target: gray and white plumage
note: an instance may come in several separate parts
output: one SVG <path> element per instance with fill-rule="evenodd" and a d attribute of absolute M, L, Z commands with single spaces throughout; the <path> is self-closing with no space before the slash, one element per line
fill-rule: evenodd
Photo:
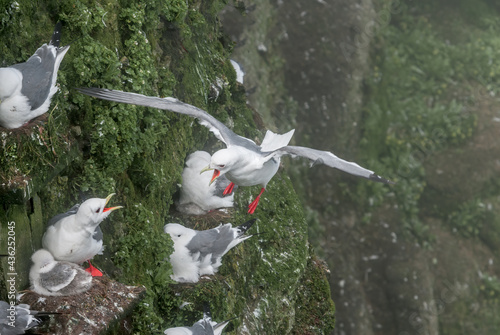
<path fill-rule="evenodd" d="M 4 68 L 0 68 L 0 125 L 9 129 L 17 128 L 48 111 L 52 97 L 58 90 L 56 85 L 57 79 L 57 74 L 60 64 L 69 48 L 69 45 L 64 47 L 59 47 L 61 32 L 61 23 L 57 22 L 51 40 L 48 44 L 43 44 L 26 62 L 17 64 Z"/>
<path fill-rule="evenodd" d="M 40 321 L 34 316 L 39 313 L 36 311 L 30 310 L 30 306 L 26 304 L 12 305 L 4 301 L 0 301 L 0 334 L 5 335 L 13 335 L 24 334 L 26 330 L 28 330 L 39 325 Z"/>
<path fill-rule="evenodd" d="M 52 296 L 68 296 L 82 293 L 90 289 L 92 282 L 92 275 L 76 264 L 70 262 L 60 261 L 56 261 L 50 252 L 44 249 L 40 249 L 32 255 L 33 266 L 31 267 L 29 276 L 32 290 L 41 295 Z"/>
<path fill-rule="evenodd" d="M 101 99 L 168 110 L 193 117 L 198 119 L 201 124 L 209 128 L 219 140 L 226 144 L 227 148 L 219 150 L 212 155 L 211 163 L 205 170 L 214 170 L 212 182 L 224 174 L 233 183 L 240 186 L 262 185 L 262 191 L 250 207 L 249 213 L 253 213 L 260 197 L 269 182 L 276 173 L 279 167 L 280 159 L 283 155 L 299 156 L 309 159 L 313 165 L 322 164 L 338 169 L 356 176 L 384 183 L 393 183 L 388 180 L 353 162 L 346 161 L 327 151 L 323 151 L 302 147 L 288 145 L 293 135 L 294 130 L 282 135 L 276 134 L 268 130 L 260 146 L 251 140 L 235 134 L 228 127 L 206 112 L 196 107 L 172 98 L 161 98 L 114 90 L 94 88 L 79 88 L 79 92 Z"/>
<path fill-rule="evenodd" d="M 176 205 L 177 210 L 184 213 L 194 215 L 201 215 L 215 209 L 222 208 L 233 207 L 234 199 L 234 194 L 223 196 L 224 189 L 229 185 L 230 181 L 224 177 L 220 178 L 214 183 L 210 184 L 211 176 L 205 173 L 200 173 L 210 162 L 211 158 L 210 153 L 203 151 L 195 151 L 187 157 L 182 175 L 182 185 L 180 191 L 180 198 Z"/>
<path fill-rule="evenodd" d="M 172 265 L 174 273 L 172 279 L 178 282 L 198 282 L 200 276 L 214 274 L 222 264 L 222 257 L 231 249 L 253 235 L 245 235 L 245 233 L 254 223 L 255 219 L 248 221 L 241 225 L 233 228 L 230 223 L 224 224 L 212 229 L 201 231 L 194 230 L 175 223 L 169 223 L 164 226 L 164 232 L 170 235 L 174 243 L 174 251 L 170 256 L 170 261 Z"/>
<path fill-rule="evenodd" d="M 87 200 L 80 205 L 73 206 L 68 212 L 56 215 L 48 223 L 46 231 L 43 236 L 42 241 L 42 247 L 50 251 L 56 260 L 67 261 L 79 264 L 91 259 L 97 254 L 102 254 L 103 248 L 103 235 L 99 225 L 111 212 L 122 207 L 118 206 L 106 208 L 106 205 L 114 194 L 110 194 L 107 198 L 103 199 L 97 198 L 92 198 Z"/>
<path fill-rule="evenodd" d="M 221 335 L 223 330 L 232 319 L 227 320 L 219 323 L 213 322 L 210 311 L 206 306 L 204 313 L 203 318 L 198 321 L 190 327 L 178 327 L 166 329 L 164 332 L 165 335 Z"/>

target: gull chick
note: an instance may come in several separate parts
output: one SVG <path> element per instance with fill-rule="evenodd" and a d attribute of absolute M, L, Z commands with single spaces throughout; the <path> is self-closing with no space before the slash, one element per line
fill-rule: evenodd
<path fill-rule="evenodd" d="M 182 186 L 180 190 L 180 198 L 176 206 L 179 211 L 187 214 L 196 215 L 200 215 L 205 214 L 214 209 L 222 208 L 233 207 L 234 198 L 234 194 L 224 197 L 223 192 L 230 182 L 226 177 L 218 178 L 216 182 L 211 184 L 211 179 L 210 175 L 204 173 L 200 173 L 205 166 L 210 163 L 211 157 L 209 153 L 204 151 L 196 151 L 188 156 L 186 160 L 185 167 L 182 174 Z"/>
<path fill-rule="evenodd" d="M 384 183 L 393 183 L 356 163 L 344 160 L 327 151 L 322 151 L 304 147 L 288 145 L 293 135 L 294 129 L 283 135 L 276 134 L 268 130 L 260 146 L 251 140 L 235 134 L 225 125 L 203 110 L 173 98 L 160 98 L 113 90 L 94 88 L 79 88 L 79 92 L 95 97 L 107 100 L 156 108 L 167 110 L 197 118 L 201 124 L 209 128 L 219 140 L 226 144 L 227 148 L 219 150 L 213 154 L 210 164 L 202 171 L 213 170 L 211 183 L 224 174 L 231 182 L 223 194 L 232 194 L 234 185 L 243 186 L 261 185 L 261 192 L 249 206 L 248 213 L 253 214 L 268 183 L 279 169 L 280 159 L 283 155 L 290 155 L 294 157 L 303 157 L 309 159 L 313 165 L 322 164 L 335 168 L 356 176 Z"/>
<path fill-rule="evenodd" d="M 92 282 L 92 275 L 76 264 L 70 262 L 60 261 L 56 261 L 50 252 L 44 249 L 40 249 L 33 254 L 31 258 L 34 264 L 32 266 L 29 274 L 32 290 L 41 295 L 52 296 L 67 296 L 82 293 L 90 289 Z"/>
<path fill-rule="evenodd" d="M 201 231 L 194 230 L 175 223 L 169 223 L 164 226 L 164 232 L 170 235 L 174 243 L 174 251 L 170 256 L 170 261 L 172 265 L 174 273 L 172 279 L 178 282 L 189 282 L 194 283 L 199 281 L 199 277 L 203 275 L 211 275 L 217 272 L 222 263 L 222 257 L 231 249 L 253 235 L 244 235 L 248 229 L 252 226 L 256 219 L 252 219 L 239 226 L 233 228 L 230 223 L 224 224 L 212 229 Z"/>
<path fill-rule="evenodd" d="M 52 96 L 59 90 L 56 85 L 57 77 L 57 73 L 61 62 L 66 53 L 69 49 L 69 45 L 64 47 L 59 47 L 61 34 L 61 23 L 57 22 L 51 40 L 48 45 L 44 44 L 25 62 L 0 69 L 0 125 L 8 129 L 19 128 L 32 119 L 37 117 L 47 112 L 49 108 Z"/>
<path fill-rule="evenodd" d="M 110 194 L 107 198 L 103 199 L 97 198 L 92 198 L 87 200 L 80 205 L 73 206 L 68 212 L 57 215 L 49 220 L 46 231 L 43 236 L 42 241 L 43 248 L 51 252 L 56 260 L 65 261 L 80 264 L 85 261 L 89 261 L 89 267 L 88 271 L 94 276 L 102 276 L 101 272 L 90 264 L 90 260 L 97 254 L 102 254 L 103 248 L 103 235 L 99 225 L 112 211 L 123 207 L 118 206 L 107 208 L 105 207 L 114 194 Z"/>

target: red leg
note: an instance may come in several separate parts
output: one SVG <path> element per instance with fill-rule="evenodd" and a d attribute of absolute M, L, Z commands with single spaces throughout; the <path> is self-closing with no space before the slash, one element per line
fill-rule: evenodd
<path fill-rule="evenodd" d="M 259 194 L 252 203 L 248 206 L 249 208 L 248 212 L 249 214 L 253 214 L 255 210 L 256 209 L 260 199 L 260 197 L 263 193 L 265 190 L 265 188 L 262 188 Z"/>
<path fill-rule="evenodd" d="M 88 260 L 89 267 L 84 270 L 92 275 L 92 277 L 98 277 L 103 276 L 102 272 L 96 268 L 91 264 L 90 260 Z"/>
<path fill-rule="evenodd" d="M 226 188 L 223 193 L 223 195 L 227 195 L 232 193 L 233 191 L 234 185 L 235 185 L 232 181 Z"/>

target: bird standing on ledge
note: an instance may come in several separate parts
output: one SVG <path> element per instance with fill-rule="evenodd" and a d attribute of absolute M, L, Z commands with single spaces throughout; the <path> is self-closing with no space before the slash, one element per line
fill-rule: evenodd
<path fill-rule="evenodd" d="M 47 112 L 49 108 L 52 96 L 58 91 L 56 84 L 59 66 L 70 46 L 59 47 L 61 34 L 61 23 L 57 22 L 51 40 L 48 45 L 44 43 L 26 62 L 17 64 L 4 68 L 0 68 L 0 125 L 8 129 L 19 128 L 31 120 Z"/>

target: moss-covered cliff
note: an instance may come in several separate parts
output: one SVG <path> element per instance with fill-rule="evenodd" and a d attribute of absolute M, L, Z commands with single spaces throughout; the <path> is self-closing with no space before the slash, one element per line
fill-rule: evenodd
<path fill-rule="evenodd" d="M 24 61 L 43 43 L 49 41 L 56 20 L 63 23 L 62 44 L 72 44 L 62 63 L 58 78 L 59 92 L 53 100 L 50 111 L 23 129 L 9 131 L 1 128 L 0 179 L 1 253 L 6 249 L 9 222 L 15 222 L 17 290 L 27 289 L 31 253 L 40 247 L 45 224 L 49 218 L 90 197 L 103 197 L 112 192 L 117 193 L 112 202 L 125 206 L 101 224 L 105 241 L 105 254 L 93 259 L 109 276 L 124 283 L 147 286 L 146 296 L 131 316 L 132 332 L 141 333 L 159 331 L 171 326 L 188 325 L 200 318 L 203 302 L 210 301 L 215 321 L 238 316 L 228 330 L 238 334 L 328 333 L 334 326 L 333 305 L 322 267 L 308 246 L 306 224 L 300 203 L 287 176 L 281 172 L 271 182 L 255 216 L 259 219 L 252 230 L 265 233 L 249 240 L 231 252 L 215 278 L 195 285 L 177 285 L 170 280 L 171 266 L 165 260 L 172 250 L 172 242 L 162 231 L 164 223 L 181 220 L 187 225 L 209 228 L 224 222 L 241 223 L 248 219 L 245 209 L 249 199 L 259 191 L 257 187 L 239 189 L 234 210 L 227 217 L 177 218 L 172 208 L 186 154 L 198 149 L 213 151 L 222 145 L 192 119 L 168 112 L 101 101 L 78 94 L 74 87 L 98 86 L 158 96 L 173 96 L 208 111 L 239 134 L 257 140 L 262 137 L 253 120 L 260 118 L 247 106 L 244 88 L 237 84 L 229 59 L 233 44 L 222 32 L 217 16 L 225 1 L 129 1 L 104 2 L 84 1 L 2 2 L 0 9 L 0 66 L 6 66 Z M 2 261 L 3 279 L 9 271 L 7 261 Z M 192 302 L 180 311 L 182 302 Z M 8 287 L 1 278 L 0 287 Z M 2 289 L 2 300 L 7 291 Z"/>

